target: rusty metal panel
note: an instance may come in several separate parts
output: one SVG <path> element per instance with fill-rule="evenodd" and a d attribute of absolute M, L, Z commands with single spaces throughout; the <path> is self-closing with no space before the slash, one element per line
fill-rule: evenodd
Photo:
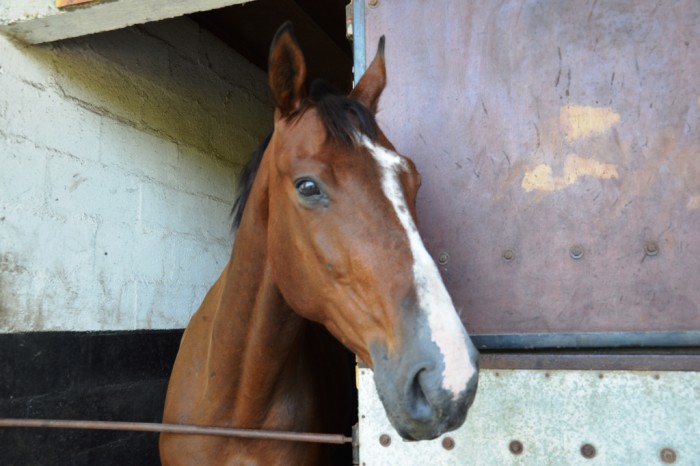
<path fill-rule="evenodd" d="M 633 0 L 570 2 L 525 1 L 441 2 L 376 0 L 364 4 L 366 54 L 372 57 L 380 34 L 386 34 L 388 83 L 377 119 L 401 152 L 415 159 L 424 179 L 418 203 L 420 228 L 470 331 L 477 334 L 538 334 L 592 332 L 696 332 L 700 324 L 700 1 Z"/>
<path fill-rule="evenodd" d="M 432 465 L 455 466 L 530 465 L 534 466 L 585 465 L 697 465 L 700 454 L 700 378 L 695 372 L 578 371 L 500 370 L 485 370 L 480 373 L 479 390 L 466 422 L 461 428 L 432 441 L 403 442 L 389 422 L 374 387 L 372 370 L 359 369 L 359 464 L 364 466 L 383 465 Z"/>

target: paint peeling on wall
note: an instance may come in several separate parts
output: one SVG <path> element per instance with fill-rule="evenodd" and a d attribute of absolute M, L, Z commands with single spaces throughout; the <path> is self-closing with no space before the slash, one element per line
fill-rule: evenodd
<path fill-rule="evenodd" d="M 557 177 L 553 176 L 553 170 L 551 166 L 546 164 L 540 164 L 531 170 L 527 170 L 522 181 L 522 186 L 525 191 L 530 192 L 536 190 L 550 192 L 561 190 L 575 183 L 582 177 L 589 176 L 605 180 L 618 178 L 618 172 L 615 164 L 610 164 L 602 163 L 593 159 L 584 158 L 575 154 L 569 154 L 566 159 L 562 175 Z"/>
<path fill-rule="evenodd" d="M 561 108 L 560 113 L 560 127 L 564 134 L 565 139 L 568 144 L 572 144 L 580 139 L 601 134 L 607 131 L 615 125 L 620 122 L 620 114 L 609 107 L 598 107 L 574 105 L 566 105 Z"/>
<path fill-rule="evenodd" d="M 690 210 L 695 210 L 700 209 L 700 195 L 693 195 L 692 197 L 691 195 L 687 203 L 687 209 Z"/>

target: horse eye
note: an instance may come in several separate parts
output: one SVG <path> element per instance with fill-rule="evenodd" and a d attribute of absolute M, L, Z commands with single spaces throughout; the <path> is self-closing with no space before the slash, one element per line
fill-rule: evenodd
<path fill-rule="evenodd" d="M 314 181 L 309 179 L 303 179 L 296 182 L 296 188 L 299 194 L 305 197 L 310 197 L 319 196 L 321 193 L 320 189 Z"/>

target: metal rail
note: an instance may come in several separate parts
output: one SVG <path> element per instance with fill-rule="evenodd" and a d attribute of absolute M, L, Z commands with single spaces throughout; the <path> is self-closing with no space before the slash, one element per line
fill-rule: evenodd
<path fill-rule="evenodd" d="M 298 442 L 334 444 L 352 443 L 352 438 L 339 434 L 304 433 L 284 431 L 276 431 L 218 427 L 155 423 L 73 420 L 23 419 L 0 418 L 0 428 L 36 428 L 69 429 L 105 430 L 124 431 L 149 432 L 159 432 L 194 435 L 206 435 L 287 441 Z"/>
<path fill-rule="evenodd" d="M 512 334 L 470 335 L 475 345 L 481 350 L 495 349 L 502 350 L 506 349 L 525 350 L 539 349 L 588 348 L 596 349 L 603 348 L 655 348 L 666 347 L 671 348 L 700 346 L 700 331 L 694 330 L 686 331 L 652 331 L 630 332 L 589 332 Z"/>

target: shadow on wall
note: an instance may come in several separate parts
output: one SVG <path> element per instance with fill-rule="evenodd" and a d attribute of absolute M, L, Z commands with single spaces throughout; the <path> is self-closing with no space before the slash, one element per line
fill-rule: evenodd
<path fill-rule="evenodd" d="M 53 71 L 52 82 L 65 98 L 90 111 L 193 147 L 204 153 L 238 165 L 245 163 L 249 154 L 271 128 L 271 107 L 264 72 L 251 66 L 248 62 L 187 18 L 159 22 L 28 48 L 24 51 L 35 59 L 51 64 Z"/>

